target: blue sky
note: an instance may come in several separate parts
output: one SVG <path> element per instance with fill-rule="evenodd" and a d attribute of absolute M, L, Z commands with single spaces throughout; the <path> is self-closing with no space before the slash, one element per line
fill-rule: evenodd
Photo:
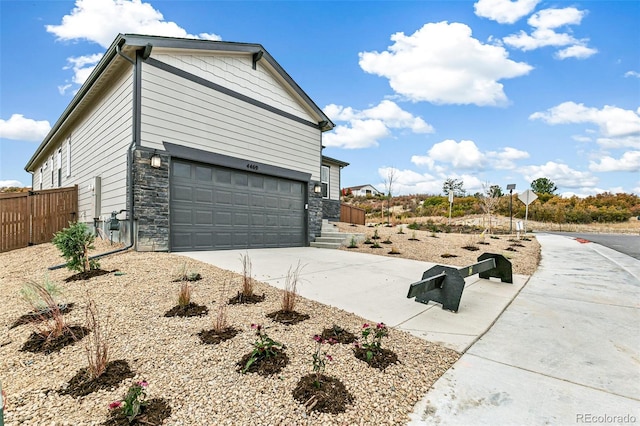
<path fill-rule="evenodd" d="M 563 195 L 590 195 L 605 191 L 640 193 L 640 1 L 555 1 L 533 0 L 425 1 L 180 1 L 81 0 L 71 1 L 0 1 L 0 186 L 31 185 L 31 179 L 24 166 L 118 32 L 201 38 L 262 44 L 337 126 L 332 132 L 324 134 L 324 154 L 351 163 L 342 173 L 342 187 L 370 183 L 382 190 L 390 169 L 394 171 L 394 194 L 440 193 L 445 178 L 462 179 L 467 192 L 482 191 L 483 185 L 516 183 L 518 192 L 528 188 L 532 180 L 542 176 L 554 181 Z"/>

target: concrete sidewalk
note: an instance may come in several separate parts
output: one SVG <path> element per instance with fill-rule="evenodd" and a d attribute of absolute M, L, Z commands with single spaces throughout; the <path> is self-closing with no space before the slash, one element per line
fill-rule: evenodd
<path fill-rule="evenodd" d="M 298 291 L 301 296 L 354 313 L 372 322 L 381 322 L 458 351 L 463 352 L 488 329 L 527 281 L 528 276 L 514 275 L 514 285 L 492 280 L 479 279 L 477 275 L 467 278 L 458 313 L 444 311 L 440 305 L 432 303 L 426 305 L 406 298 L 410 284 L 421 279 L 423 272 L 434 265 L 432 263 L 346 251 L 301 247 L 295 248 L 184 252 L 180 254 L 235 272 L 242 272 L 240 256 L 247 251 L 252 261 L 254 278 L 283 289 L 287 270 L 299 262 L 303 267 Z"/>
<path fill-rule="evenodd" d="M 568 237 L 541 234 L 537 236 L 542 246 L 542 263 L 527 285 L 486 334 L 471 347 L 450 370 L 437 381 L 433 388 L 417 406 L 412 418 L 411 425 L 466 425 L 470 424 L 505 425 L 572 425 L 586 423 L 613 424 L 640 424 L 640 261 L 593 243 L 582 244 Z"/>

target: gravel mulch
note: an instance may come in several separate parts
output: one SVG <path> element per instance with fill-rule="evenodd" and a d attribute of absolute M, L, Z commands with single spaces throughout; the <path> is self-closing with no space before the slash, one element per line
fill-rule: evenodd
<path fill-rule="evenodd" d="M 312 373 L 312 357 L 316 344 L 312 337 L 336 325 L 359 337 L 363 322 L 375 322 L 376 318 L 362 318 L 335 308 L 301 298 L 294 310 L 310 318 L 296 324 L 286 325 L 270 320 L 267 315 L 281 308 L 281 291 L 263 283 L 256 283 L 255 292 L 265 299 L 253 304 L 227 305 L 229 326 L 239 331 L 234 337 L 214 344 L 203 344 L 199 332 L 211 329 L 220 303 L 227 303 L 240 288 L 241 276 L 173 254 L 125 252 L 100 259 L 101 268 L 109 273 L 82 280 L 64 282 L 74 273 L 65 269 L 48 271 L 47 266 L 62 263 L 59 251 L 49 243 L 0 254 L 0 280 L 3 296 L 0 302 L 0 379 L 7 394 L 7 406 L 4 413 L 6 425 L 97 425 L 109 420 L 108 404 L 122 398 L 133 382 L 148 380 L 147 397 L 164 403 L 159 406 L 163 415 L 171 413 L 164 423 L 174 425 L 293 425 L 348 424 L 404 425 L 414 405 L 459 357 L 458 353 L 394 329 L 383 341 L 383 347 L 397 354 L 398 362 L 379 370 L 356 358 L 351 343 L 326 346 L 334 361 L 327 362 L 325 374 L 340 380 L 353 400 L 342 414 L 310 412 L 292 395 L 301 378 Z M 120 382 L 78 398 L 62 392 L 87 364 L 84 345 L 91 339 L 86 338 L 48 354 L 20 351 L 37 324 L 33 323 L 10 327 L 32 308 L 20 299 L 19 289 L 31 279 L 41 283 L 46 275 L 64 290 L 59 303 L 74 303 L 74 309 L 63 315 L 68 325 L 85 326 L 85 308 L 90 294 L 101 315 L 108 315 L 111 333 L 111 360 L 125 360 L 132 371 Z M 272 339 L 284 344 L 288 362 L 279 373 L 266 377 L 250 373 L 237 373 L 237 363 L 251 350 L 256 337 L 251 323 L 261 324 Z M 165 317 L 164 313 L 176 305 L 181 283 L 172 282 L 184 269 L 201 274 L 202 279 L 193 283 L 192 302 L 210 308 L 207 315 L 191 317 Z M 98 242 L 98 252 L 113 249 L 107 243 Z"/>
<path fill-rule="evenodd" d="M 514 274 L 531 275 L 535 272 L 540 260 L 540 246 L 535 237 L 531 235 L 527 236 L 528 241 L 523 239 L 514 242 L 515 236 L 503 235 L 490 235 L 450 233 L 438 233 L 422 230 L 403 229 L 404 234 L 399 234 L 399 226 L 387 227 L 383 225 L 372 227 L 360 225 L 354 226 L 344 223 L 337 223 L 339 230 L 348 233 L 360 233 L 372 238 L 377 228 L 380 241 L 390 240 L 391 244 L 385 247 L 392 247 L 401 254 L 390 254 L 388 250 L 380 250 L 372 249 L 370 245 L 359 243 L 357 248 L 350 248 L 343 246 L 342 250 L 354 251 L 373 254 L 398 257 L 454 266 L 466 266 L 477 262 L 477 258 L 484 252 L 502 254 L 511 261 Z"/>

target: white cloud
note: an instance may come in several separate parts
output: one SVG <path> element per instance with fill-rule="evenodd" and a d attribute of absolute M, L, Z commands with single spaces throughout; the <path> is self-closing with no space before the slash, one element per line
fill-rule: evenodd
<path fill-rule="evenodd" d="M 569 46 L 555 53 L 556 59 L 565 59 L 570 58 L 585 59 L 597 53 L 597 49 L 587 47 L 588 39 L 577 39 L 568 32 L 557 32 L 556 29 L 571 25 L 579 25 L 587 12 L 583 10 L 579 10 L 573 7 L 558 9 L 545 9 L 534 14 L 527 21 L 530 26 L 534 28 L 530 35 L 524 31 L 504 37 L 503 42 L 507 45 L 525 51 L 527 51 L 549 46 L 558 47 Z"/>
<path fill-rule="evenodd" d="M 478 16 L 490 19 L 502 24 L 512 24 L 533 11 L 540 0 L 479 0 L 474 4 L 475 14 Z"/>
<path fill-rule="evenodd" d="M 72 69 L 74 73 L 71 82 L 77 85 L 82 85 L 87 79 L 97 64 L 103 56 L 102 52 L 97 54 L 87 55 L 76 57 L 71 57 L 67 58 L 67 66 L 63 67 L 64 70 Z M 65 94 L 67 90 L 73 87 L 73 84 L 68 83 L 57 88 L 61 94 Z"/>
<path fill-rule="evenodd" d="M 569 58 L 584 59 L 588 58 L 598 52 L 597 49 L 587 47 L 587 46 L 578 45 L 574 45 L 564 49 L 560 50 L 554 54 L 554 57 L 561 60 Z"/>
<path fill-rule="evenodd" d="M 629 71 L 624 74 L 624 77 L 633 77 L 640 78 L 640 72 L 633 71 Z"/>
<path fill-rule="evenodd" d="M 32 119 L 26 118 L 21 114 L 14 114 L 7 120 L 0 119 L 0 138 L 15 140 L 30 141 L 40 141 L 47 135 L 51 128 L 49 122 L 45 120 L 37 121 Z"/>
<path fill-rule="evenodd" d="M 617 171 L 640 172 L 640 151 L 628 151 L 623 154 L 621 158 L 617 159 L 607 156 L 601 158 L 599 163 L 594 162 L 590 162 L 589 169 L 594 172 L 613 172 Z"/>
<path fill-rule="evenodd" d="M 108 47 L 119 33 L 135 33 L 140 34 L 212 40 L 221 40 L 219 35 L 207 33 L 191 34 L 173 22 L 165 21 L 162 13 L 152 7 L 151 3 L 144 3 L 140 0 L 76 0 L 74 9 L 62 18 L 62 22 L 58 25 L 45 25 L 47 32 L 54 34 L 60 41 L 71 41 L 84 40 L 98 44 L 104 48 Z M 74 73 L 71 82 L 80 86 L 87 79 L 102 56 L 102 53 L 76 57 L 67 58 L 68 65 L 63 69 L 72 69 Z M 64 94 L 74 86 L 68 81 L 58 87 L 59 93 Z"/>
<path fill-rule="evenodd" d="M 496 169 L 512 169 L 516 167 L 515 161 L 530 157 L 528 153 L 508 146 L 501 151 L 489 151 L 485 153 L 481 152 L 475 143 L 469 140 L 462 140 L 459 143 L 453 140 L 447 140 L 434 144 L 426 155 L 412 155 L 411 162 L 418 166 L 427 166 L 430 170 L 434 170 L 438 172 L 443 172 L 446 168 L 438 166 L 437 162 L 449 164 L 455 169 L 470 170 L 480 171 L 490 167 Z"/>
<path fill-rule="evenodd" d="M 20 181 L 14 180 L 0 180 L 0 188 L 15 187 L 26 187 Z"/>
<path fill-rule="evenodd" d="M 431 175 L 427 173 L 422 174 L 411 170 L 403 170 L 387 167 L 382 167 L 378 169 L 378 175 L 383 183 L 388 176 L 389 169 L 393 169 L 395 172 L 394 178 L 393 193 L 398 195 L 415 194 L 433 194 L 440 193 L 442 187 L 443 179 Z"/>
<path fill-rule="evenodd" d="M 553 181 L 558 187 L 571 188 L 577 188 L 594 187 L 599 179 L 588 172 L 583 172 L 573 169 L 565 164 L 550 161 L 542 165 L 532 165 L 523 167 L 519 170 L 525 178 L 530 182 L 538 178 L 547 178 Z"/>
<path fill-rule="evenodd" d="M 332 133 L 328 133 L 323 136 L 323 144 L 328 147 L 337 147 L 349 149 L 358 148 L 366 148 L 378 145 L 380 139 L 391 136 L 393 129 L 407 129 L 414 133 L 432 133 L 435 129 L 420 117 L 416 117 L 401 108 L 393 102 L 388 100 L 384 100 L 379 104 L 371 108 L 359 111 L 352 108 L 333 104 L 327 105 L 323 111 L 334 121 L 348 122 L 348 125 L 338 125 Z"/>
<path fill-rule="evenodd" d="M 332 132 L 323 135 L 322 144 L 327 147 L 333 147 L 349 149 L 367 148 L 380 145 L 378 140 L 389 136 L 389 130 L 381 120 L 352 120 L 348 126 L 340 125 L 336 126 Z"/>
<path fill-rule="evenodd" d="M 594 140 L 590 137 L 581 135 L 574 135 L 573 134 L 572 139 L 578 142 L 582 142 L 586 143 L 591 142 Z"/>
<path fill-rule="evenodd" d="M 610 149 L 631 148 L 640 149 L 640 133 L 635 135 L 623 136 L 624 137 L 606 138 L 608 137 L 597 138 L 596 141 L 602 148 L 606 149 Z"/>
<path fill-rule="evenodd" d="M 436 104 L 475 104 L 481 106 L 506 104 L 507 100 L 500 80 L 517 77 L 527 74 L 534 68 L 527 64 L 508 59 L 508 53 L 502 46 L 483 44 L 472 36 L 471 30 L 466 24 L 441 22 L 427 24 L 408 37 L 402 32 L 391 35 L 391 39 L 394 43 L 384 52 L 360 52 L 359 64 L 365 72 L 388 78 L 393 90 L 412 101 L 426 101 Z"/>
<path fill-rule="evenodd" d="M 618 107 L 606 105 L 601 109 L 590 107 L 586 107 L 582 104 L 578 104 L 573 102 L 565 102 L 551 108 L 544 112 L 536 112 L 530 115 L 529 120 L 539 119 L 551 125 L 562 124 L 591 123 L 599 127 L 600 134 L 604 137 L 601 144 L 606 144 L 613 145 L 612 139 L 622 139 L 621 145 L 624 146 L 629 143 L 635 145 L 638 136 L 640 138 L 640 115 L 637 111 L 623 109 Z"/>
<path fill-rule="evenodd" d="M 60 25 L 46 25 L 46 30 L 56 36 L 58 40 L 66 41 L 79 40 L 85 40 L 97 43 L 105 48 L 109 46 L 118 33 L 134 33 L 175 37 L 196 38 L 211 40 L 220 40 L 220 36 L 209 33 L 191 34 L 174 22 L 165 21 L 161 12 L 157 10 L 149 3 L 144 3 L 140 0 L 76 0 L 75 6 L 71 13 L 63 17 Z"/>

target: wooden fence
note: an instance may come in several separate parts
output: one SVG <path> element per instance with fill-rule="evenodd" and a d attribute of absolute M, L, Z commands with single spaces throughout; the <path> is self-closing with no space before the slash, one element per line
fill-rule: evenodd
<path fill-rule="evenodd" d="M 17 193 L 0 193 L 0 252 L 4 252 L 33 245 L 51 241 L 55 233 L 68 226 L 69 222 L 77 220 L 78 200 L 78 185 L 72 187 Z"/>
<path fill-rule="evenodd" d="M 341 222 L 356 224 L 365 225 L 365 210 L 348 205 L 344 204 L 341 204 L 340 221 Z"/>

